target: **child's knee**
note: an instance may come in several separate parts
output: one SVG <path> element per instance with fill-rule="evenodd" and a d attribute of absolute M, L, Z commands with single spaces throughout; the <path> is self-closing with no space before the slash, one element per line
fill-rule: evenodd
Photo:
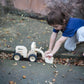
<path fill-rule="evenodd" d="M 74 51 L 76 49 L 76 45 L 75 47 L 72 47 L 65 45 L 64 44 L 64 48 L 69 51 Z"/>

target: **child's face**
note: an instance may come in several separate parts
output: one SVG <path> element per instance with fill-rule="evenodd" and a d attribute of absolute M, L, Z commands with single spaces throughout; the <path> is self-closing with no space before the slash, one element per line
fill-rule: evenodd
<path fill-rule="evenodd" d="M 50 25 L 52 26 L 57 30 L 59 30 L 63 29 L 63 25 L 55 24 L 57 25 Z"/>

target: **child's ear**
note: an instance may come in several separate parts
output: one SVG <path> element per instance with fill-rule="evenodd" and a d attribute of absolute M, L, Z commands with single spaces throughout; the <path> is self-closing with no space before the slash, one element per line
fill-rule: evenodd
<path fill-rule="evenodd" d="M 63 18 L 65 18 L 65 14 L 62 10 L 61 14 L 62 13 Z"/>
<path fill-rule="evenodd" d="M 63 20 L 63 24 L 66 24 L 66 20 L 64 18 Z"/>

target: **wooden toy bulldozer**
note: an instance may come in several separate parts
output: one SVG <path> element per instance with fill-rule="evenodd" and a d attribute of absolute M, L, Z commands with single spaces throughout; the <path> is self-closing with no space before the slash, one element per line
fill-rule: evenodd
<path fill-rule="evenodd" d="M 38 48 L 36 48 L 36 42 L 32 42 L 31 46 L 31 50 L 28 52 L 27 48 L 24 46 L 16 46 L 14 56 L 13 54 L 13 59 L 17 61 L 21 60 L 22 58 L 26 58 L 31 62 L 35 62 L 37 59 L 37 53 L 40 53 L 42 57 L 43 61 L 44 59 L 44 52 L 42 51 L 42 47 Z"/>

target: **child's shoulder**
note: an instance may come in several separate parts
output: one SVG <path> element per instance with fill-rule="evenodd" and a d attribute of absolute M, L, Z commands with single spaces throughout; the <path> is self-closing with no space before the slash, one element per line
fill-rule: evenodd
<path fill-rule="evenodd" d="M 68 22 L 68 24 L 74 24 L 72 25 L 77 24 L 75 25 L 83 23 L 84 25 L 84 20 L 79 18 L 75 18 L 71 17 Z"/>
<path fill-rule="evenodd" d="M 71 18 L 68 20 L 73 21 L 80 21 L 80 20 L 84 21 L 84 19 L 78 18 L 69 17 Z"/>
<path fill-rule="evenodd" d="M 82 26 L 84 26 L 84 20 L 79 18 L 73 18 L 71 17 L 68 22 L 66 26 L 68 28 L 78 28 Z"/>

